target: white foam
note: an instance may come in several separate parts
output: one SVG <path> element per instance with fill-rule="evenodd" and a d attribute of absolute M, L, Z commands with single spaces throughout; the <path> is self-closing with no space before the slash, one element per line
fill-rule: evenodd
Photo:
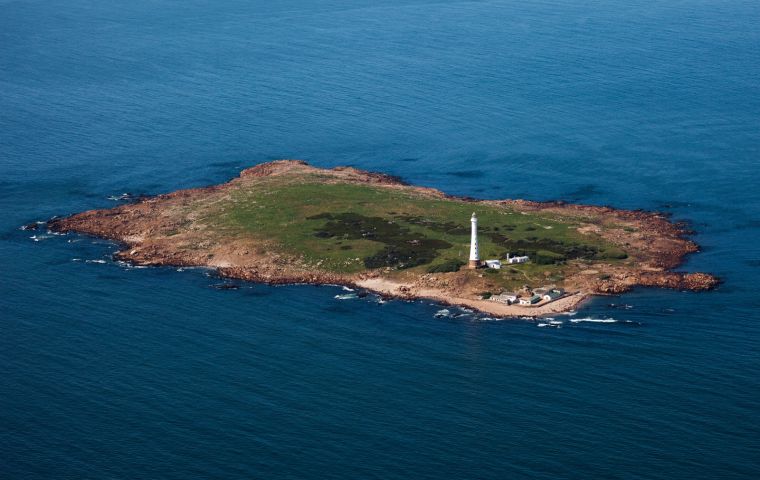
<path fill-rule="evenodd" d="M 538 327 L 542 327 L 561 328 L 561 321 L 559 324 L 555 322 L 542 322 L 537 324 Z"/>
<path fill-rule="evenodd" d="M 598 318 L 584 317 L 586 318 L 570 319 L 570 322 L 575 323 L 617 323 L 622 321 L 612 318 Z"/>
<path fill-rule="evenodd" d="M 118 201 L 127 200 L 131 198 L 132 196 L 128 193 L 123 193 L 120 195 L 112 195 L 107 197 L 107 199 L 114 201 Z"/>
<path fill-rule="evenodd" d="M 137 269 L 148 268 L 147 266 L 139 265 L 134 265 L 128 262 L 123 261 L 121 260 L 117 260 L 116 263 L 123 268 L 128 269 Z"/>
<path fill-rule="evenodd" d="M 358 298 L 356 294 L 352 293 L 348 293 L 350 294 L 343 294 L 335 295 L 334 298 L 340 300 L 346 300 Z"/>
<path fill-rule="evenodd" d="M 537 327 L 549 327 L 560 328 L 564 324 L 564 320 L 558 320 L 552 317 L 544 317 L 537 320 Z"/>
<path fill-rule="evenodd" d="M 438 310 L 434 315 L 435 318 L 449 317 L 451 314 L 449 310 L 447 309 L 440 309 L 442 310 Z"/>
<path fill-rule="evenodd" d="M 107 263 L 107 261 L 102 259 L 93 259 L 89 260 L 85 260 L 85 263 L 92 263 L 103 264 Z"/>
<path fill-rule="evenodd" d="M 345 291 L 352 292 L 356 291 L 355 290 L 351 288 L 346 286 L 342 286 L 342 289 Z"/>

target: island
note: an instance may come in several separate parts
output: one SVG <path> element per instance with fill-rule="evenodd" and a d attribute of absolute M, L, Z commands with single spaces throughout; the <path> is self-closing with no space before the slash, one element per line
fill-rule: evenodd
<path fill-rule="evenodd" d="M 224 277 L 271 284 L 328 284 L 368 290 L 385 296 L 408 299 L 431 299 L 443 304 L 462 306 L 499 317 L 516 316 L 533 317 L 570 311 L 592 295 L 619 294 L 639 285 L 696 291 L 714 288 L 719 280 L 710 274 L 675 271 L 687 254 L 698 251 L 698 246 L 686 237 L 687 229 L 659 213 L 616 209 L 608 207 L 519 200 L 479 200 L 448 195 L 435 189 L 410 185 L 396 177 L 345 167 L 321 169 L 299 160 L 279 160 L 250 167 L 228 183 L 147 197 L 109 209 L 92 210 L 49 221 L 48 227 L 55 232 L 73 232 L 111 239 L 123 245 L 116 258 L 139 265 L 211 267 Z"/>

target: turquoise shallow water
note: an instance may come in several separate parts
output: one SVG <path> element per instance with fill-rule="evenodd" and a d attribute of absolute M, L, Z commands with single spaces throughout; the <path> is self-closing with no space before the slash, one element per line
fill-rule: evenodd
<path fill-rule="evenodd" d="M 615 2 L 291 1 L 282 2 L 56 1 L 0 0 L 0 445 L 1 478 L 620 478 L 756 478 L 760 472 L 760 328 L 759 323 L 760 235 L 760 6 L 752 1 Z M 717 291 L 701 294 L 645 289 L 620 297 L 598 298 L 555 328 L 519 320 L 494 321 L 471 315 L 436 317 L 439 305 L 337 298 L 339 287 L 241 285 L 237 290 L 215 290 L 220 280 L 205 271 L 131 268 L 112 262 L 113 244 L 88 238 L 19 231 L 23 223 L 117 203 L 107 197 L 127 192 L 151 194 L 226 181 L 247 166 L 275 158 L 302 158 L 320 166 L 351 165 L 401 176 L 409 182 L 482 198 L 556 199 L 664 211 L 691 222 L 702 249 L 683 268 L 715 272 L 726 281 Z"/>

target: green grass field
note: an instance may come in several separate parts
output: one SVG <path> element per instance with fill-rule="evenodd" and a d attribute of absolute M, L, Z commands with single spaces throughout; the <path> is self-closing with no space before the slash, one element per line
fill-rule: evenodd
<path fill-rule="evenodd" d="M 351 183 L 324 183 L 316 174 L 295 179 L 275 177 L 235 191 L 230 201 L 219 203 L 207 217 L 218 230 L 229 233 L 249 235 L 273 241 L 278 250 L 301 257 L 305 262 L 334 272 L 353 273 L 372 268 L 388 268 L 394 270 L 432 271 L 437 267 L 466 262 L 469 251 L 470 217 L 474 210 L 478 217 L 481 258 L 504 258 L 506 253 L 530 255 L 532 263 L 508 268 L 493 274 L 510 283 L 544 276 L 547 269 L 557 278 L 561 280 L 563 264 L 576 259 L 613 261 L 625 257 L 625 253 L 603 241 L 599 236 L 578 234 L 574 221 L 518 212 L 505 207 L 485 205 L 462 200 L 432 198 L 410 190 Z"/>

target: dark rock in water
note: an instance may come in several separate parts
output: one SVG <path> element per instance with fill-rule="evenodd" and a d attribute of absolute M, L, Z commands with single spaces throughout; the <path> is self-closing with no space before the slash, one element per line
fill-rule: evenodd
<path fill-rule="evenodd" d="M 238 285 L 225 283 L 223 284 L 218 284 L 212 285 L 212 289 L 213 288 L 220 290 L 236 290 L 240 288 Z"/>
<path fill-rule="evenodd" d="M 358 298 L 364 298 L 368 296 L 369 294 L 369 292 L 365 290 L 362 290 L 358 292 L 357 295 Z"/>
<path fill-rule="evenodd" d="M 143 200 L 147 199 L 151 196 L 142 193 L 138 194 L 134 194 L 129 192 L 125 192 L 118 195 L 113 195 L 106 197 L 110 200 L 115 201 L 120 201 L 130 203 L 136 203 Z"/>
<path fill-rule="evenodd" d="M 23 230 L 27 231 L 32 230 L 36 230 L 40 227 L 39 226 L 36 222 L 32 222 L 32 223 L 27 224 L 20 227 L 22 231 Z"/>

